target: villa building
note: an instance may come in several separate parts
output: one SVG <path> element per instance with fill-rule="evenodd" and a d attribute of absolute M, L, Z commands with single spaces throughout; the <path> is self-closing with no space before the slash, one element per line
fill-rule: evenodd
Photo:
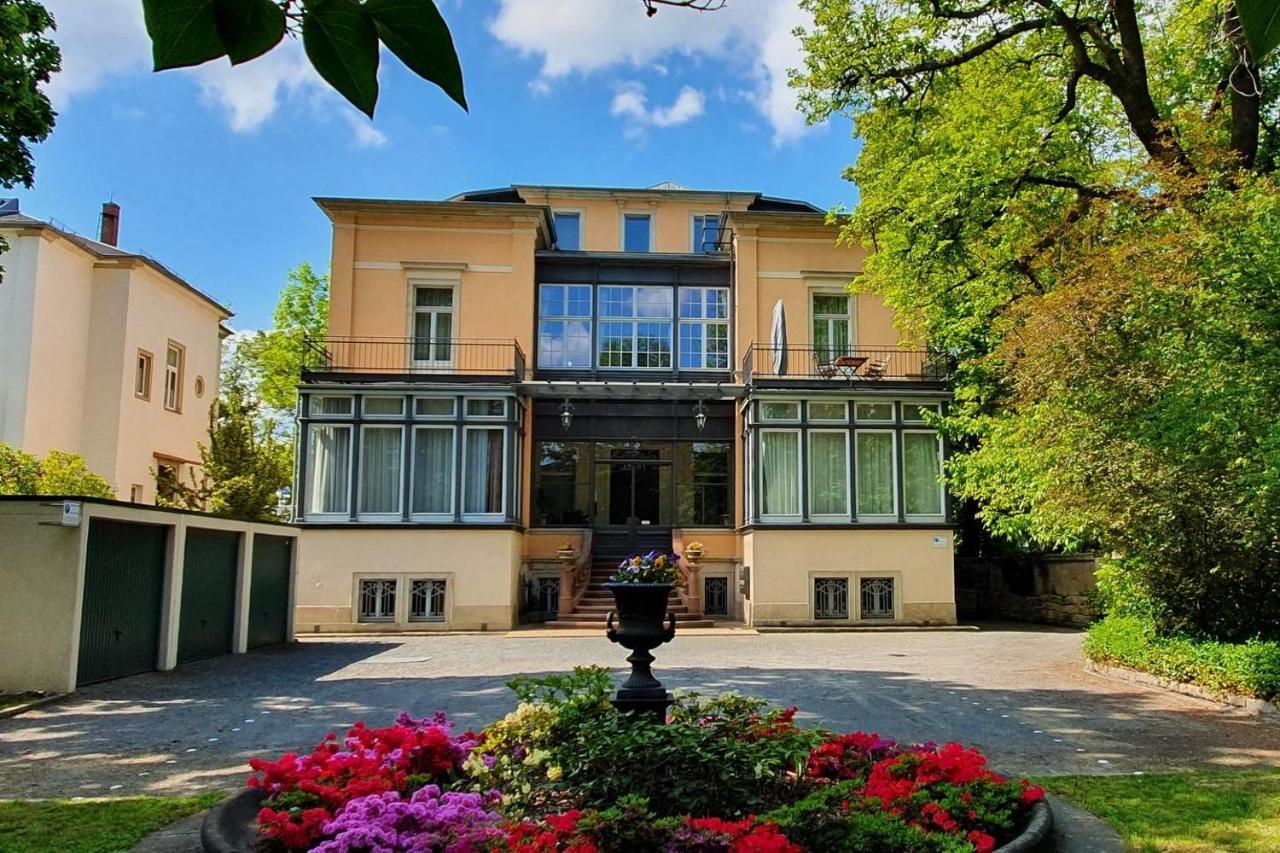
<path fill-rule="evenodd" d="M 430 201 L 318 198 L 333 225 L 330 336 L 310 343 L 301 387 L 294 519 L 304 526 L 296 607 L 297 631 L 508 629 L 530 611 L 563 623 L 602 621 L 608 602 L 599 585 L 609 567 L 628 552 L 703 546 L 671 608 L 683 620 L 736 620 L 759 626 L 954 624 L 952 519 L 940 476 L 945 445 L 928 420 L 949 398 L 944 368 L 923 346 L 902 342 L 889 309 L 873 295 L 849 293 L 866 253 L 837 241 L 837 227 L 814 205 L 747 192 L 690 191 L 673 185 L 628 189 L 520 185 Z"/>
<path fill-rule="evenodd" d="M 157 475 L 189 482 L 192 466 L 199 464 L 198 443 L 207 441 L 210 407 L 218 394 L 221 341 L 231 312 L 150 257 L 117 248 L 121 208 L 112 202 L 103 206 L 100 239 L 90 239 L 21 212 L 16 199 L 0 200 L 0 235 L 9 246 L 0 256 L 0 366 L 0 441 L 41 457 L 54 449 L 82 455 L 90 469 L 112 484 L 118 499 L 153 504 Z"/>

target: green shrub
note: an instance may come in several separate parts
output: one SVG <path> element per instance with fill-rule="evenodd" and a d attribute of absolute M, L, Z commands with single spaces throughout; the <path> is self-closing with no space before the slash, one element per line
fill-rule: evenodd
<path fill-rule="evenodd" d="M 775 809 L 762 816 L 764 820 L 776 823 L 789 840 L 809 850 L 827 853 L 864 853 L 869 850 L 878 853 L 972 853 L 974 846 L 963 838 L 939 833 L 930 833 L 907 823 L 886 811 L 876 808 L 857 808 L 855 801 L 861 782 L 844 782 L 821 787 L 800 800 Z M 845 803 L 855 806 L 846 810 Z"/>
<path fill-rule="evenodd" d="M 1090 660 L 1103 664 L 1123 666 L 1173 680 L 1197 685 L 1217 694 L 1235 694 L 1270 700 L 1280 699 L 1280 642 L 1255 640 L 1241 643 L 1229 643 L 1159 635 L 1151 621 L 1142 617 L 1112 614 L 1090 627 L 1084 643 L 1084 653 Z"/>

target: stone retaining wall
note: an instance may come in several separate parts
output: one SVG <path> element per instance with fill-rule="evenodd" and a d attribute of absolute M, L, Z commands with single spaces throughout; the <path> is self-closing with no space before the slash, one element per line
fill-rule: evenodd
<path fill-rule="evenodd" d="M 962 618 L 1002 619 L 1074 627 L 1087 627 L 1098 615 L 1092 603 L 1096 559 L 1092 554 L 1067 556 L 1051 555 L 990 559 L 956 559 L 956 601 Z"/>

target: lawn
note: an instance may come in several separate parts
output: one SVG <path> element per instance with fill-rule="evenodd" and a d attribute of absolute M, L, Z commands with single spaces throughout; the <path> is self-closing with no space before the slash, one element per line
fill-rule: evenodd
<path fill-rule="evenodd" d="M 110 800 L 0 801 L 0 849 L 7 853 L 44 853 L 54 850 L 64 853 L 114 853 L 127 850 L 143 837 L 189 815 L 207 808 L 226 796 L 223 792 L 180 797 L 136 797 Z"/>
<path fill-rule="evenodd" d="M 1083 776 L 1043 778 L 1038 782 L 1051 791 L 1066 796 L 1084 808 L 1111 823 L 1134 851 L 1174 851 L 1178 853 L 1206 853 L 1210 851 L 1280 851 L 1280 771 L 1209 771 L 1131 776 Z"/>

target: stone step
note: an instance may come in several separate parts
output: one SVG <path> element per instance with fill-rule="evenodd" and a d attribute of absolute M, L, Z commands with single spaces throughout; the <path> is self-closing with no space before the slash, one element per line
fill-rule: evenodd
<path fill-rule="evenodd" d="M 604 628 L 606 624 L 606 618 L 602 615 L 575 613 L 558 616 L 555 620 L 542 623 L 546 627 L 595 627 Z M 677 628 L 713 627 L 714 621 L 700 618 L 694 618 L 688 614 L 681 615 L 677 614 Z"/>

